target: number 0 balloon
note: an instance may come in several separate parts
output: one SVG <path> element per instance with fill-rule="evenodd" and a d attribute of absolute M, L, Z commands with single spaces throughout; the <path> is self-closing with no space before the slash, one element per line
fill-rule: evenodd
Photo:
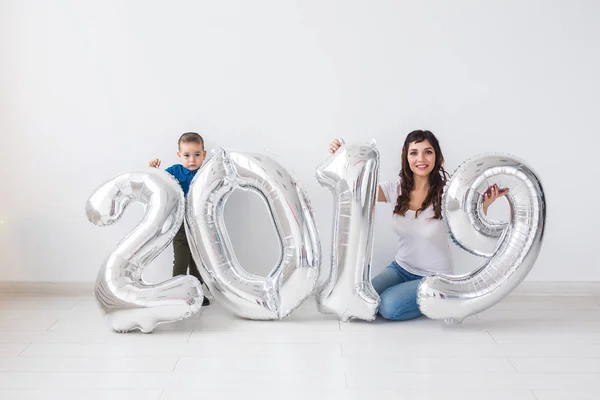
<path fill-rule="evenodd" d="M 314 289 L 319 273 L 321 258 L 320 244 L 309 200 L 297 182 L 283 167 L 266 155 L 221 151 L 200 169 L 191 185 L 187 200 L 186 230 L 195 261 L 206 284 L 213 295 L 222 305 L 238 316 L 250 319 L 281 319 L 288 315 L 304 301 Z M 282 256 L 267 278 L 249 274 L 237 260 L 224 223 L 223 211 L 226 200 L 235 189 L 254 190 L 262 196 L 268 207 L 282 248 Z"/>

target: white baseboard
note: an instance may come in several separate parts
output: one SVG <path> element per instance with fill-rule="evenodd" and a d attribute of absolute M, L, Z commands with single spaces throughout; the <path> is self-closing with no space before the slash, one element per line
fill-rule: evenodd
<path fill-rule="evenodd" d="M 40 282 L 6 281 L 0 283 L 0 294 L 8 294 L 13 293 L 17 294 L 46 295 L 77 296 L 93 295 L 94 286 L 94 282 Z M 511 293 L 512 296 L 593 296 L 600 297 L 600 282 L 524 282 Z"/>
<path fill-rule="evenodd" d="M 513 291 L 512 295 L 517 296 L 591 296 L 600 297 L 600 282 L 523 282 Z"/>
<path fill-rule="evenodd" d="M 45 295 L 78 296 L 92 295 L 94 290 L 94 282 L 38 282 L 16 281 L 6 281 L 4 282 L 0 282 L 0 294 L 9 294 L 13 293 L 18 294 Z"/>

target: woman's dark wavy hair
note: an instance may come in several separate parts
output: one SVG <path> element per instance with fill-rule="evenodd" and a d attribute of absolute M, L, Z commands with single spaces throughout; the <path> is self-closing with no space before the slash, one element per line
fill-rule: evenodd
<path fill-rule="evenodd" d="M 427 196 L 423 202 L 421 207 L 416 213 L 415 217 L 431 205 L 433 205 L 435 219 L 442 219 L 441 206 L 443 190 L 446 184 L 448 175 L 443 166 L 444 162 L 444 158 L 438 141 L 432 132 L 425 130 L 416 130 L 409 133 L 405 140 L 402 151 L 402 165 L 400 173 L 400 177 L 401 193 L 397 199 L 396 205 L 394 209 L 394 214 L 404 215 L 409 210 L 410 194 L 414 187 L 414 176 L 408 162 L 408 151 L 410 143 L 414 142 L 419 143 L 428 140 L 431 144 L 435 153 L 435 164 L 432 171 L 429 176 L 429 181 L 430 187 Z"/>

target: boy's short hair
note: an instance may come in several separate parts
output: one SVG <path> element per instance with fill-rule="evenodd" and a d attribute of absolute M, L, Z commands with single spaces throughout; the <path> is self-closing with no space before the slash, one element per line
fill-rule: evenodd
<path fill-rule="evenodd" d="M 204 141 L 202 137 L 197 133 L 193 132 L 188 132 L 181 135 L 178 141 L 178 148 L 180 148 L 181 143 L 189 143 L 189 142 L 202 144 L 201 145 L 204 150 Z"/>

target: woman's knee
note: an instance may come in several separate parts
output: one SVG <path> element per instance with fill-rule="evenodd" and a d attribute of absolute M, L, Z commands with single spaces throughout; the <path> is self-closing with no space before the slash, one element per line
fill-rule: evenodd
<path fill-rule="evenodd" d="M 375 291 L 380 295 L 386 290 L 391 287 L 399 283 L 397 273 L 388 267 L 377 275 L 370 281 Z"/>
<path fill-rule="evenodd" d="M 390 302 L 385 299 L 381 296 L 381 301 L 378 309 L 378 313 L 384 318 L 387 319 L 391 319 L 392 315 L 395 315 L 395 311 Z"/>
<path fill-rule="evenodd" d="M 419 309 L 413 305 L 400 301 L 395 300 L 389 296 L 382 296 L 380 305 L 378 311 L 381 316 L 385 319 L 392 320 L 408 320 L 416 318 L 422 315 Z"/>

